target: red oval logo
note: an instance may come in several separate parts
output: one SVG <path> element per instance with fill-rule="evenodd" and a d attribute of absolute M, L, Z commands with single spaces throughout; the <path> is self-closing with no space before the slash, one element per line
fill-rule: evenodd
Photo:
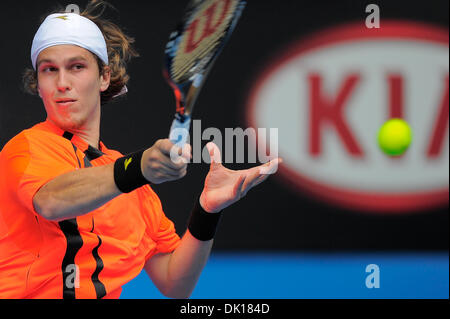
<path fill-rule="evenodd" d="M 416 23 L 385 21 L 379 29 L 368 29 L 363 25 L 350 24 L 318 33 L 287 48 L 282 55 L 269 65 L 258 79 L 249 99 L 247 115 L 247 120 L 252 127 L 278 128 L 278 153 L 284 160 L 279 173 L 283 179 L 298 190 L 306 191 L 322 200 L 356 210 L 378 212 L 411 212 L 448 204 L 449 194 L 449 46 L 447 30 Z M 395 117 L 402 118 L 408 122 L 414 134 L 411 146 L 405 154 L 398 158 L 387 157 L 378 147 L 376 140 L 377 131 L 386 120 Z"/>

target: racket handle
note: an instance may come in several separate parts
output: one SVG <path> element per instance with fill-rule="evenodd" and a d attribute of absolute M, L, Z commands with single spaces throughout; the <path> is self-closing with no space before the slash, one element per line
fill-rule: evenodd
<path fill-rule="evenodd" d="M 176 145 L 180 147 L 183 147 L 186 143 L 187 139 L 189 135 L 190 124 L 191 120 L 190 116 L 185 116 L 184 118 L 184 122 L 181 122 L 179 118 L 176 117 L 173 121 L 171 127 L 169 137 L 170 141 Z"/>

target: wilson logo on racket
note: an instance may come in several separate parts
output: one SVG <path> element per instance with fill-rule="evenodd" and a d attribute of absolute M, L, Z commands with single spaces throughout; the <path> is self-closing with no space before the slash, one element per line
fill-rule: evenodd
<path fill-rule="evenodd" d="M 193 17 L 187 28 L 176 52 L 171 70 L 172 72 L 172 77 L 175 81 L 179 81 L 186 72 L 194 67 L 202 70 L 202 65 L 197 62 L 204 59 L 207 64 L 210 59 L 209 54 L 213 53 L 213 48 L 219 44 L 228 28 L 239 3 L 237 0 L 209 0 L 202 3 Z"/>
<path fill-rule="evenodd" d="M 226 16 L 231 17 L 227 13 L 235 9 L 230 5 L 234 4 L 232 0 L 224 0 L 222 1 L 206 2 L 200 10 L 193 21 L 191 22 L 187 31 L 189 34 L 187 41 L 184 47 L 184 53 L 186 54 L 190 53 L 199 47 L 199 46 L 206 38 L 224 31 L 227 24 L 225 20 Z M 206 46 L 206 43 L 201 44 Z M 237 5 L 235 1 L 234 6 Z"/>
<path fill-rule="evenodd" d="M 251 97 L 248 117 L 251 127 L 279 127 L 279 154 L 284 158 L 284 164 L 280 169 L 280 175 L 295 189 L 316 196 L 319 200 L 360 211 L 389 213 L 419 211 L 449 204 L 449 61 L 448 30 L 420 24 L 386 21 L 379 30 L 367 29 L 361 23 L 333 28 L 299 41 L 279 57 L 260 78 Z M 408 122 L 414 135 L 411 145 L 401 158 L 393 158 L 385 155 L 379 148 L 377 142 L 377 131 L 388 118 L 402 118 Z"/>

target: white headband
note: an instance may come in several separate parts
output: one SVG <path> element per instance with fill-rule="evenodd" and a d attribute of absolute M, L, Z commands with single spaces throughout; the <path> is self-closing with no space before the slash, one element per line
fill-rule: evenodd
<path fill-rule="evenodd" d="M 76 13 L 56 13 L 48 16 L 41 25 L 36 33 L 32 43 L 31 58 L 33 67 L 36 71 L 36 64 L 39 53 L 49 47 L 57 45 L 70 44 L 77 45 L 90 51 L 96 55 L 108 66 L 108 57 L 106 43 L 102 33 L 95 23 L 88 19 Z"/>

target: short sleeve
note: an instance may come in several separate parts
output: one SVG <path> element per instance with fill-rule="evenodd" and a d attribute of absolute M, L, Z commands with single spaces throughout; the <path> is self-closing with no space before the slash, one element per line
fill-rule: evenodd
<path fill-rule="evenodd" d="M 157 253 L 166 253 L 171 252 L 177 248 L 180 242 L 180 238 L 176 231 L 174 224 L 165 214 L 162 208 L 161 201 L 155 192 L 147 185 L 140 189 L 141 202 L 143 206 L 143 216 L 147 226 L 148 234 L 156 244 L 156 249 L 147 255 L 146 259 Z"/>
<path fill-rule="evenodd" d="M 74 150 L 70 151 L 70 142 L 64 144 L 49 134 L 43 134 L 42 139 L 32 138 L 28 137 L 24 132 L 11 140 L 4 148 L 1 153 L 0 160 L 1 170 L 5 179 L 8 191 L 14 193 L 24 206 L 29 210 L 35 213 L 33 202 L 33 197 L 41 187 L 54 178 L 77 168 L 77 158 Z"/>
<path fill-rule="evenodd" d="M 158 252 L 164 253 L 173 251 L 178 246 L 180 239 L 178 235 L 175 230 L 174 224 L 171 220 L 167 218 L 164 212 L 161 217 L 157 234 L 158 234 L 157 247 Z"/>

